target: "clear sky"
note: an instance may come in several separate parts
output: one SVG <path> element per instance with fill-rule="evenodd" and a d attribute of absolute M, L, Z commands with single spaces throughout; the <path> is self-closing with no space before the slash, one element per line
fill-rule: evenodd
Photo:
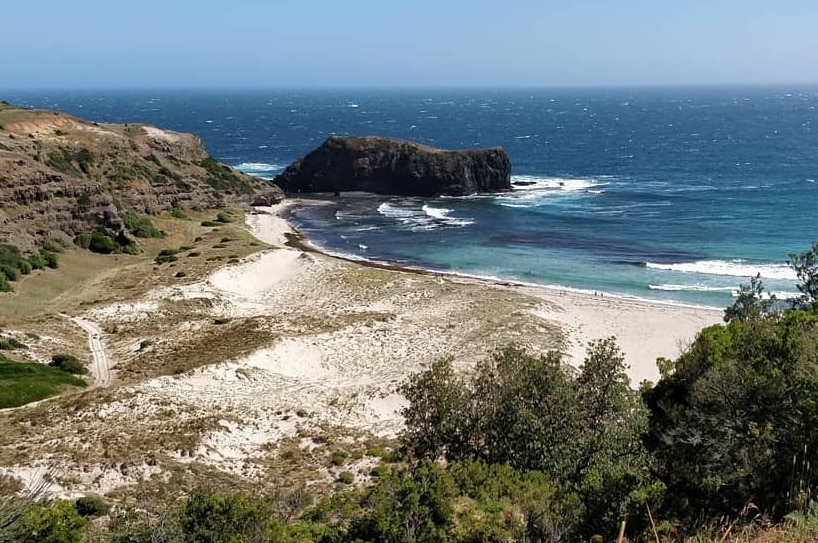
<path fill-rule="evenodd" d="M 818 0 L 263 0 L 22 0 L 3 2 L 0 13 L 0 88 L 219 87 L 295 88 L 312 87 L 460 87 L 787 83 L 818 83 Z"/>

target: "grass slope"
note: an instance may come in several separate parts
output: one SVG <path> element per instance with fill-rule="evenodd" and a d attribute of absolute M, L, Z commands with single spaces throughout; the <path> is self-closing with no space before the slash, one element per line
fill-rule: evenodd
<path fill-rule="evenodd" d="M 84 381 L 59 369 L 42 364 L 17 362 L 0 355 L 0 408 L 7 408 L 19 406 L 59 394 L 66 386 L 84 387 L 88 385 Z"/>

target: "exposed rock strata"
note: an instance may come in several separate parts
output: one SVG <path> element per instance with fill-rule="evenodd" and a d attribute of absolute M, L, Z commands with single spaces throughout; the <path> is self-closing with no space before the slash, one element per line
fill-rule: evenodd
<path fill-rule="evenodd" d="M 209 157 L 201 141 L 197 136 L 136 124 L 117 125 L 88 122 L 59 112 L 24 109 L 0 102 L 0 243 L 10 243 L 31 251 L 42 238 L 61 238 L 67 242 L 79 233 L 102 227 L 111 232 L 122 227 L 121 213 L 126 211 L 142 214 L 169 210 L 173 207 L 218 206 L 242 202 L 249 203 L 257 192 L 266 191 L 271 197 L 282 192 L 266 182 L 233 170 Z"/>

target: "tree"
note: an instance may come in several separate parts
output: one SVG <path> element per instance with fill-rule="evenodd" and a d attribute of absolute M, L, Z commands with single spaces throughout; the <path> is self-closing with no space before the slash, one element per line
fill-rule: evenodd
<path fill-rule="evenodd" d="M 801 294 L 793 303 L 795 307 L 803 308 L 818 301 L 818 239 L 813 244 L 810 250 L 802 253 L 793 253 L 789 254 L 788 263 L 796 273 L 799 283 L 797 287 Z"/>
<path fill-rule="evenodd" d="M 803 460 L 805 447 L 812 455 L 818 448 L 818 323 L 818 314 L 805 311 L 789 311 L 774 319 L 737 320 L 704 329 L 686 352 L 677 359 L 673 371 L 644 393 L 650 419 L 644 442 L 657 461 L 656 473 L 667 488 L 664 514 L 690 523 L 716 518 L 722 515 L 739 516 L 749 502 L 777 520 L 793 508 L 793 466 Z M 806 469 L 800 477 L 807 489 L 818 485 L 818 475 Z"/>
<path fill-rule="evenodd" d="M 732 305 L 725 309 L 724 321 L 729 323 L 734 320 L 749 320 L 767 317 L 771 315 L 776 299 L 774 295 L 764 295 L 764 289 L 760 274 L 752 278 L 749 285 L 741 285 L 736 299 Z"/>
<path fill-rule="evenodd" d="M 450 526 L 453 519 L 453 501 L 455 490 L 452 478 L 444 469 L 430 461 L 426 461 L 410 469 L 401 469 L 393 471 L 381 478 L 378 484 L 371 489 L 364 501 L 365 515 L 355 520 L 351 525 L 347 539 L 351 541 L 361 540 L 381 543 L 404 543 L 445 541 L 444 533 Z"/>
<path fill-rule="evenodd" d="M 514 470 L 541 472 L 566 493 L 577 493 L 586 513 L 581 523 L 584 530 L 612 530 L 621 515 L 630 510 L 639 490 L 647 483 L 646 456 L 639 437 L 646 424 L 646 416 L 639 394 L 630 388 L 623 355 L 612 338 L 590 343 L 587 358 L 578 375 L 562 361 L 561 355 L 554 351 L 537 357 L 513 346 L 496 352 L 477 364 L 473 374 L 461 377 L 454 372 L 449 361 L 441 361 L 426 371 L 411 377 L 402 389 L 410 404 L 402 411 L 407 424 L 401 440 L 411 454 L 420 458 L 435 459 L 441 456 L 456 462 L 479 461 L 492 465 L 508 463 Z"/>

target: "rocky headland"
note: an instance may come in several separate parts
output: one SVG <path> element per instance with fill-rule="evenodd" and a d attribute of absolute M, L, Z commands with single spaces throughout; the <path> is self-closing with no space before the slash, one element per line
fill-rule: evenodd
<path fill-rule="evenodd" d="M 425 197 L 444 195 L 458 196 L 484 192 L 511 191 L 511 166 L 508 156 L 502 148 L 459 150 L 453 151 L 438 149 L 403 140 L 380 137 L 347 137 L 333 136 L 304 157 L 293 162 L 285 171 L 275 178 L 274 183 L 288 193 L 332 193 L 346 191 L 358 191 L 382 194 Z"/>
<path fill-rule="evenodd" d="M 137 124 L 106 124 L 87 121 L 59 112 L 21 108 L 2 101 L 0 105 L 0 243 L 10 243 L 28 252 L 47 239 L 68 243 L 83 232 L 102 231 L 113 237 L 131 236 L 124 219 L 126 213 L 145 216 L 175 208 L 214 207 L 250 202 L 259 193 L 267 193 L 266 203 L 274 202 L 282 193 L 268 183 L 229 168 L 209 156 L 198 136 Z"/>

